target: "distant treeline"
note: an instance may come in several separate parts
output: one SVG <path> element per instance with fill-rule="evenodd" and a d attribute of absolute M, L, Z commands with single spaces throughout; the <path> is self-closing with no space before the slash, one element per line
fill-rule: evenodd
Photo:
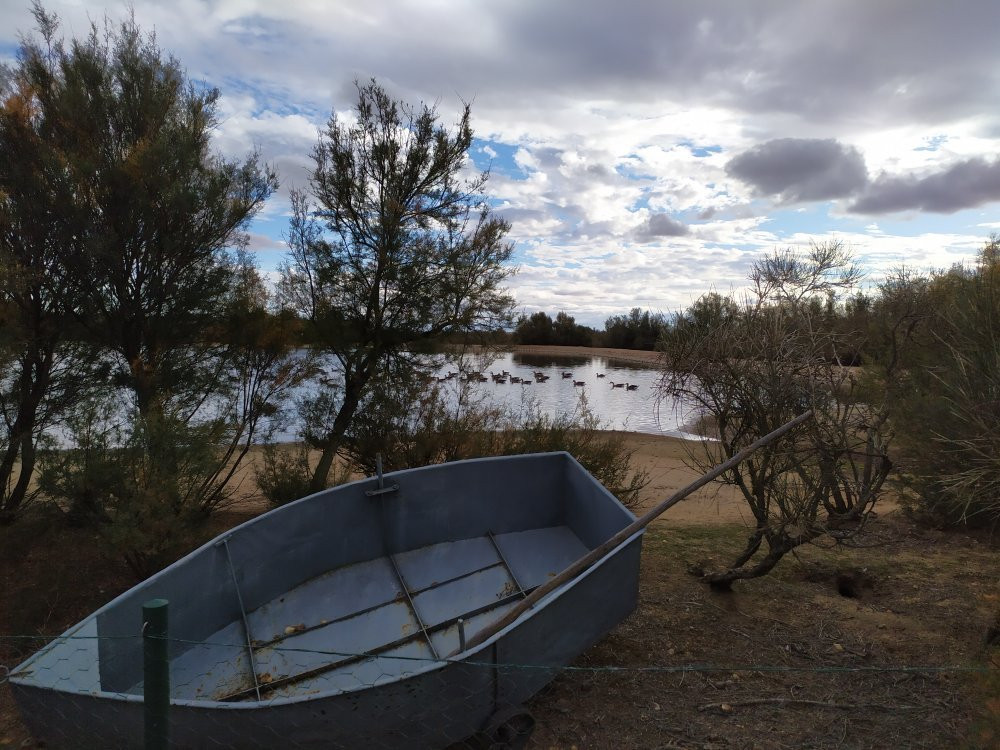
<path fill-rule="evenodd" d="M 603 331 L 576 322 L 575 318 L 563 311 L 558 312 L 553 320 L 546 312 L 539 312 L 520 318 L 512 335 L 512 341 L 517 344 L 604 347 L 643 350 L 654 350 L 661 334 L 669 325 L 669 319 L 662 314 L 634 308 L 628 313 L 611 316 L 605 322 Z"/>
<path fill-rule="evenodd" d="M 560 310 L 554 317 L 543 311 L 521 316 L 509 338 L 514 344 L 601 347 L 652 351 L 657 349 L 662 337 L 683 326 L 709 330 L 740 311 L 740 301 L 731 296 L 710 292 L 699 298 L 688 308 L 671 314 L 633 308 L 626 314 L 613 315 L 606 319 L 603 330 L 576 323 L 574 316 Z M 846 299 L 814 298 L 808 300 L 811 324 L 820 326 L 824 332 L 836 334 L 841 346 L 837 351 L 830 351 L 829 356 L 844 365 L 859 366 L 890 355 L 894 345 L 892 335 L 882 330 L 887 309 L 897 304 L 895 282 L 863 291 L 857 291 Z M 907 276 L 907 282 L 929 288 L 943 285 L 956 276 L 967 277 L 975 271 L 958 266 L 948 271 L 936 272 L 927 277 Z"/>

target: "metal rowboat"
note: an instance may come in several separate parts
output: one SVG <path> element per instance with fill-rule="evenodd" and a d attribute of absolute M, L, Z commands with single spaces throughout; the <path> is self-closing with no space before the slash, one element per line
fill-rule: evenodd
<path fill-rule="evenodd" d="M 463 740 L 536 693 L 554 674 L 626 617 L 636 606 L 642 529 L 635 530 L 572 578 L 524 602 L 569 565 L 603 546 L 636 519 L 566 452 L 473 460 L 403 471 L 330 489 L 277 509 L 237 527 L 116 598 L 21 664 L 10 677 L 13 694 L 31 731 L 51 747 L 142 747 L 143 737 L 142 604 L 157 597 L 169 600 L 170 676 L 169 732 L 172 746 L 242 748 L 307 747 L 436 748 Z"/>

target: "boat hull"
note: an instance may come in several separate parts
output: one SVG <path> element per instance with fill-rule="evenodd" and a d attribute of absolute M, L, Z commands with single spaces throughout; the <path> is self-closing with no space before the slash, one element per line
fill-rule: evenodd
<path fill-rule="evenodd" d="M 480 598 L 459 611 L 479 613 L 469 623 L 499 618 L 510 582 L 524 592 L 559 570 L 546 570 L 575 554 L 576 547 L 593 550 L 634 518 L 566 453 L 461 462 L 386 475 L 401 490 L 370 498 L 371 480 L 319 493 L 241 526 L 123 595 L 14 671 L 10 684 L 30 730 L 51 747 L 142 747 L 143 731 L 139 640 L 111 635 L 137 631 L 140 603 L 157 596 L 171 600 L 171 637 L 188 643 L 172 644 L 170 737 L 173 747 L 313 747 L 436 748 L 460 741 L 484 727 L 494 715 L 525 702 L 579 655 L 636 608 L 641 531 L 482 644 L 448 659 L 460 641 L 449 587 Z M 244 590 L 248 628 L 272 636 L 262 623 L 279 600 L 284 607 L 323 601 L 320 583 L 338 589 L 348 580 L 357 611 L 281 639 L 277 646 L 258 646 L 256 674 L 276 663 L 272 651 L 281 649 L 283 675 L 257 699 L 246 682 L 248 656 L 235 650 L 240 617 L 234 606 L 233 581 Z M 414 633 L 374 649 L 365 641 L 378 629 L 365 619 L 371 612 L 381 626 L 389 608 L 405 610 L 404 597 L 392 588 L 374 598 L 396 595 L 365 610 L 363 598 L 372 587 L 371 550 L 375 537 L 403 584 L 417 627 L 403 625 Z M 457 553 L 486 547 L 491 541 L 501 562 L 479 561 L 472 573 L 459 572 L 451 582 L 413 583 L 422 574 L 440 577 L 432 567 Z M 311 541 L 318 520 L 369 538 L 344 542 L 324 552 Z M 250 563 L 261 560 L 261 545 L 286 540 L 271 552 L 284 571 L 269 577 Z M 194 607 L 207 622 L 196 628 L 178 586 L 201 580 Z M 339 635 L 328 651 L 293 647 L 326 634 L 336 625 Z M 510 578 L 498 594 L 488 587 L 501 572 Z M 323 657 L 334 664 L 325 671 L 312 660 Z M 185 663 L 197 662 L 201 670 L 186 671 Z M 58 667 L 75 675 L 58 680 Z M 368 555 L 356 548 L 356 542 L 368 543 Z M 210 645 L 222 641 L 228 652 Z"/>

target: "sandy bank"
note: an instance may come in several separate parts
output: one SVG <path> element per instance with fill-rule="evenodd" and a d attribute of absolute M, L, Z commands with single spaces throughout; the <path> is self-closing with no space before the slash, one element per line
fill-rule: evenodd
<path fill-rule="evenodd" d="M 517 345 L 510 348 L 515 353 L 545 355 L 550 355 L 602 357 L 608 359 L 614 359 L 656 367 L 660 365 L 661 357 L 660 352 L 650 351 L 594 347 L 570 346 L 530 345 Z"/>
<path fill-rule="evenodd" d="M 700 450 L 700 444 L 668 436 L 626 432 L 616 432 L 625 442 L 627 449 L 633 452 L 633 468 L 649 472 L 650 482 L 642 493 L 641 507 L 635 510 L 640 513 L 656 504 L 698 477 L 698 472 L 690 467 L 690 452 Z M 659 523 L 698 523 L 743 522 L 746 513 L 732 488 L 709 485 L 668 511 Z M 269 507 L 257 490 L 255 470 L 262 458 L 262 450 L 256 447 L 251 450 L 238 473 L 237 508 L 260 513 Z M 312 456 L 314 461 L 318 459 L 317 453 Z"/>

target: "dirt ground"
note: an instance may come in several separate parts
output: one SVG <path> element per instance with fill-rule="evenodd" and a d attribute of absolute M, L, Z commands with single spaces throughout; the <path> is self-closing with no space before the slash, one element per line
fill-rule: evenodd
<path fill-rule="evenodd" d="M 1000 605 L 1000 555 L 987 538 L 917 527 L 890 503 L 884 506 L 866 536 L 851 547 L 808 546 L 791 555 L 768 577 L 738 584 L 733 594 L 713 593 L 686 571 L 709 560 L 722 562 L 739 548 L 747 531 L 735 496 L 708 488 L 673 508 L 651 526 L 644 538 L 638 609 L 530 702 L 529 709 L 537 722 L 530 748 L 887 748 L 1000 747 L 1000 649 L 984 646 L 984 636 Z M 0 531 L 0 664 L 12 667 L 41 644 L 19 636 L 58 633 L 134 583 L 120 562 L 104 557 L 94 533 L 69 527 L 44 514 Z M 697 476 L 685 463 L 688 444 L 668 437 L 624 434 L 637 463 L 652 475 L 642 501 L 646 506 L 659 501 Z M 0 685 L 0 748 L 36 747 L 21 725 L 7 687 Z M 253 497 L 252 474 L 246 475 L 244 507 L 219 516 L 203 534 L 206 539 L 263 508 Z"/>
<path fill-rule="evenodd" d="M 582 670 L 565 672 L 531 703 L 538 724 L 530 748 L 890 748 L 999 747 L 1000 656 L 983 645 L 983 636 L 997 608 L 998 558 L 994 547 L 966 536 L 917 529 L 896 512 L 874 523 L 862 549 L 804 548 L 766 578 L 739 584 L 732 594 L 712 594 L 685 570 L 711 557 L 719 561 L 742 540 L 743 528 L 733 524 L 677 524 L 668 519 L 654 523 L 644 539 L 639 606 L 633 615 L 576 662 Z"/>

